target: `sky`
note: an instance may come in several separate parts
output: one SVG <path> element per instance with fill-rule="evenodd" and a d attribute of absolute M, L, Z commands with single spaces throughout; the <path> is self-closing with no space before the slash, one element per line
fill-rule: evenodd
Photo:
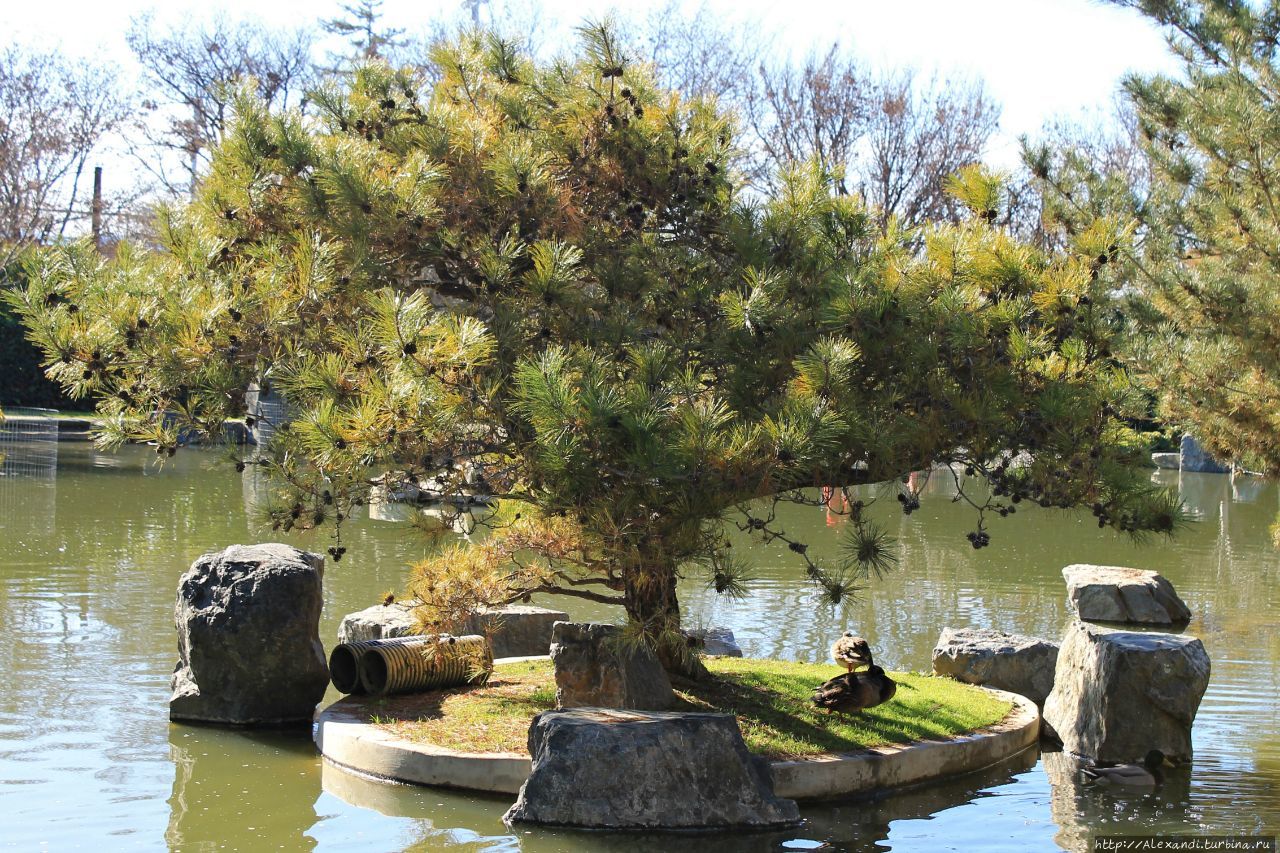
<path fill-rule="evenodd" d="M 1104 117 L 1125 73 L 1177 72 L 1161 34 L 1137 13 L 1094 0 L 853 0 L 822 2 L 815 0 L 705 0 L 717 16 L 758 26 L 772 40 L 774 52 L 799 55 L 837 41 L 871 64 L 883 67 L 912 67 L 926 74 L 982 79 L 1002 109 L 1001 132 L 987 156 L 995 165 L 1010 166 L 1016 162 L 1019 135 L 1036 133 L 1046 122 L 1059 117 L 1082 119 Z M 116 62 L 129 74 L 135 67 L 123 39 L 131 18 L 152 10 L 160 23 L 205 19 L 219 11 L 231 18 L 255 18 L 273 26 L 294 26 L 339 13 L 337 0 L 153 0 L 0 0 L 0 39 L 64 49 L 70 55 Z M 551 43 L 568 40 L 568 28 L 586 18 L 600 18 L 617 6 L 630 16 L 642 16 L 665 0 L 632 0 L 622 7 L 614 0 L 542 0 L 544 26 L 565 33 Z M 432 19 L 459 14 L 460 0 L 384 0 L 384 24 L 424 33 Z M 499 8 L 503 0 L 489 0 Z"/>

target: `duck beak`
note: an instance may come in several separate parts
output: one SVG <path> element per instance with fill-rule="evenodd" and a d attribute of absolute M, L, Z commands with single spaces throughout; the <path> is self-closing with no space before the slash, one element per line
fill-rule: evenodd
<path fill-rule="evenodd" d="M 1175 769 L 1179 766 L 1177 762 L 1166 756 L 1162 761 L 1162 765 L 1167 768 Z"/>

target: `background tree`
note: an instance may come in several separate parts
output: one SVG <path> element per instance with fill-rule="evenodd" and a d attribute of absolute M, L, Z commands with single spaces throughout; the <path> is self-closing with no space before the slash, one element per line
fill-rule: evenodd
<path fill-rule="evenodd" d="M 273 30 L 253 21 L 234 22 L 219 14 L 207 23 L 159 28 L 149 15 L 134 20 L 125 39 L 144 70 L 147 87 L 140 96 L 142 110 L 134 116 L 135 159 L 167 193 L 177 196 L 191 193 L 200 174 L 207 168 L 211 153 L 226 132 L 231 98 L 239 83 L 250 80 L 260 98 L 280 109 L 299 105 L 307 88 L 315 83 L 311 55 L 314 36 L 310 29 Z"/>
<path fill-rule="evenodd" d="M 465 609 L 552 593 L 623 606 L 634 636 L 655 644 L 670 668 L 688 668 L 675 583 L 695 570 L 721 593 L 741 592 L 746 561 L 729 546 L 726 523 L 787 546 L 833 603 L 892 563 L 887 538 L 855 499 L 843 558 L 821 563 L 778 525 L 777 501 L 817 502 L 808 486 L 887 482 L 906 513 L 919 507 L 918 491 L 899 478 L 941 462 L 975 512 L 974 548 L 987 545 L 989 521 L 1029 507 L 1093 506 L 1100 524 L 1135 531 L 1172 529 L 1177 506 L 1136 468 L 1146 446 L 1118 420 L 1131 394 L 1107 354 L 1113 330 L 1093 306 L 1096 262 L 1111 234 L 1080 234 L 1070 253 L 1048 258 L 989 224 L 1001 202 L 999 182 L 970 168 L 952 186 L 976 213 L 953 226 L 928 229 L 919 248 L 879 229 L 856 198 L 838 193 L 821 164 L 788 169 L 772 199 L 750 204 L 727 165 L 735 155 L 731 120 L 705 100 L 674 97 L 627 60 L 611 29 L 584 27 L 582 58 L 539 66 L 498 37 L 474 33 L 435 51 L 439 82 L 423 93 L 411 75 L 376 64 L 315 95 L 316 114 L 278 113 L 247 95 L 193 202 L 162 216 L 162 253 L 122 251 L 108 264 L 77 247 L 58 247 L 31 266 L 31 284 L 15 298 L 57 379 L 76 394 L 95 396 L 106 421 L 103 443 L 151 439 L 161 457 L 174 455 L 182 428 L 220 436 L 224 419 L 244 413 L 244 388 L 255 379 L 283 391 L 298 412 L 257 461 L 284 483 L 271 516 L 285 530 L 341 520 L 370 496 L 375 476 L 422 483 L 463 506 L 474 493 L 494 496 L 502 507 L 480 545 L 452 548 L 416 566 L 410 587 L 425 627 L 449 627 Z M 976 496 L 969 476 L 995 484 L 989 497 Z"/>
<path fill-rule="evenodd" d="M 66 235 L 69 227 L 84 223 L 90 214 L 84 179 L 89 159 L 108 135 L 120 126 L 126 113 L 113 70 L 93 64 L 75 64 L 58 54 L 33 52 L 12 45 L 0 51 L 0 268 L 7 268 L 16 253 L 27 245 L 44 244 Z"/>
<path fill-rule="evenodd" d="M 330 54 L 335 66 L 328 69 L 329 73 L 340 73 L 348 71 L 361 64 L 377 59 L 387 59 L 392 52 L 404 45 L 402 28 L 384 27 L 380 26 L 382 0 L 357 0 L 353 3 L 343 3 L 339 6 L 346 16 L 322 21 L 321 28 L 326 32 L 344 38 L 354 51 L 346 54 Z"/>
<path fill-rule="evenodd" d="M 1280 287 L 1280 213 L 1274 201 L 1280 174 L 1280 78 L 1277 74 L 1276 36 L 1280 31 L 1280 12 L 1271 4 L 1259 7 L 1237 2 L 1124 2 L 1144 12 L 1165 28 L 1174 52 L 1186 63 L 1181 77 L 1130 78 L 1123 85 L 1136 110 L 1138 134 L 1151 170 L 1147 196 L 1117 190 L 1114 178 L 1071 161 L 1034 163 L 1046 180 L 1068 229 L 1078 229 L 1105 217 L 1133 220 L 1135 240 L 1116 275 L 1135 295 L 1126 312 L 1135 329 L 1128 356 L 1157 397 L 1158 412 L 1167 422 L 1194 431 L 1213 453 L 1270 473 L 1280 471 Z"/>
<path fill-rule="evenodd" d="M 999 109 L 980 83 L 934 79 L 923 84 L 911 70 L 873 72 L 835 44 L 824 54 L 811 53 L 801 64 L 759 65 L 757 86 L 747 96 L 745 114 L 762 156 L 752 173 L 754 177 L 775 178 L 787 164 L 814 158 L 841 176 L 837 183 L 841 192 L 859 192 L 875 210 L 880 230 L 887 230 L 892 219 L 909 228 L 931 221 L 957 221 L 961 208 L 946 190 L 947 179 L 963 167 L 982 162 L 986 147 L 998 129 Z"/>
<path fill-rule="evenodd" d="M 980 82 L 933 79 L 921 85 L 915 73 L 909 70 L 882 75 L 871 90 L 865 133 L 866 154 L 849 165 L 857 185 L 867 202 L 876 209 L 881 229 L 887 229 L 892 218 L 911 228 L 925 222 L 958 221 L 963 207 L 947 189 L 948 178 L 965 167 L 983 162 L 985 150 L 998 128 L 1000 110 Z"/>

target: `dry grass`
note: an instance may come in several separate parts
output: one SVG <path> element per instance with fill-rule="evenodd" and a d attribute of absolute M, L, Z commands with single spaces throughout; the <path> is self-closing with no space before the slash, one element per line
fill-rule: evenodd
<path fill-rule="evenodd" d="M 892 701 L 857 715 L 826 714 L 813 706 L 809 698 L 815 685 L 843 671 L 833 666 L 749 659 L 711 658 L 706 662 L 715 679 L 677 684 L 678 710 L 734 712 L 750 750 L 773 759 L 795 758 L 967 733 L 1001 720 L 1011 706 L 984 692 L 951 680 L 910 673 L 892 673 L 900 688 Z M 385 700 L 373 709 L 372 721 L 404 739 L 428 742 L 460 751 L 526 753 L 527 730 L 534 714 L 554 707 L 555 689 L 550 662 L 538 661 L 505 665 L 496 669 L 488 684 Z"/>

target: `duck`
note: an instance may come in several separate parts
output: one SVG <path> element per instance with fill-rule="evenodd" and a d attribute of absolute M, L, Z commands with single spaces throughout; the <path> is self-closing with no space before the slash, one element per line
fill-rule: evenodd
<path fill-rule="evenodd" d="M 1159 749 L 1149 751 L 1141 764 L 1086 765 L 1080 769 L 1086 781 L 1106 785 L 1119 785 L 1131 787 L 1153 787 L 1163 781 L 1163 768 L 1175 766 Z"/>
<path fill-rule="evenodd" d="M 864 639 L 847 630 L 831 647 L 831 654 L 836 663 L 844 667 L 850 673 L 863 666 L 869 667 L 873 665 L 873 658 L 868 642 Z"/>
<path fill-rule="evenodd" d="M 871 664 L 866 672 L 860 673 L 849 672 L 832 678 L 815 689 L 812 700 L 816 706 L 829 712 L 855 713 L 888 702 L 896 693 L 897 685 L 879 665 Z"/>

